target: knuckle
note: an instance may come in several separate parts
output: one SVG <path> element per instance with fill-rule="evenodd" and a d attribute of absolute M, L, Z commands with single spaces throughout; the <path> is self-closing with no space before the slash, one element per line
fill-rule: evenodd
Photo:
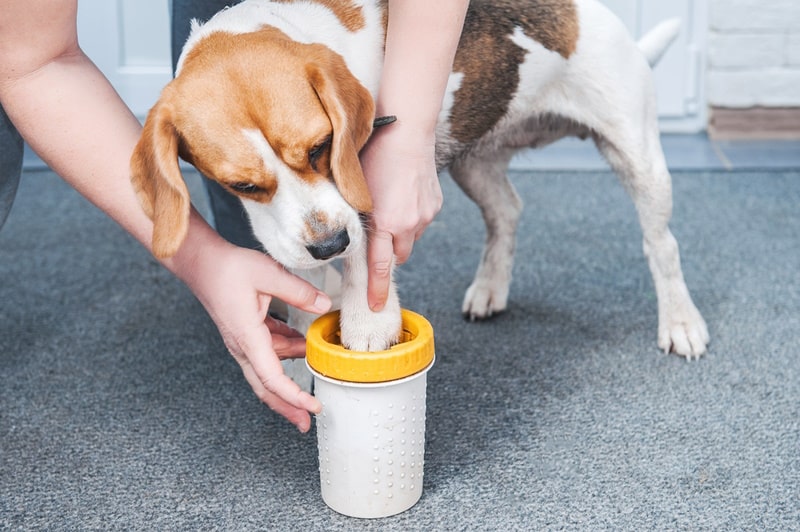
<path fill-rule="evenodd" d="M 376 276 L 380 278 L 388 277 L 391 271 L 391 261 L 378 260 L 380 261 L 373 262 L 371 266 L 371 272 Z"/>
<path fill-rule="evenodd" d="M 272 393 L 265 389 L 255 390 L 255 393 L 260 402 L 267 404 L 270 404 L 272 399 Z"/>
<path fill-rule="evenodd" d="M 271 398 L 275 393 L 275 384 L 276 376 L 271 374 L 264 375 L 260 375 L 259 380 L 264 387 L 265 395 Z"/>
<path fill-rule="evenodd" d="M 298 287 L 296 294 L 299 302 L 305 305 L 313 303 L 317 297 L 317 293 L 314 289 L 309 286 L 304 284 Z"/>

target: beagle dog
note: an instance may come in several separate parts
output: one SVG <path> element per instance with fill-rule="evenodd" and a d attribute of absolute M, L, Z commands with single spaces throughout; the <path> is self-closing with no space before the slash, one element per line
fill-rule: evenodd
<path fill-rule="evenodd" d="M 383 350 L 398 340 L 401 308 L 393 286 L 385 309 L 376 313 L 368 308 L 365 219 L 373 206 L 357 156 L 372 132 L 387 20 L 386 0 L 247 0 L 221 11 L 205 23 L 194 21 L 173 81 L 168 84 L 148 116 L 131 160 L 132 182 L 143 207 L 154 223 L 152 252 L 159 257 L 170 257 L 181 245 L 187 232 L 190 198 L 178 165 L 179 156 L 241 199 L 256 237 L 272 257 L 293 270 L 311 270 L 310 278 L 336 256 L 344 259 L 341 311 L 341 335 L 344 346 L 359 351 Z M 505 171 L 516 150 L 546 145 L 564 136 L 591 138 L 620 178 L 635 203 L 658 301 L 658 347 L 690 359 L 702 356 L 709 340 L 706 324 L 691 299 L 682 274 L 677 243 L 668 226 L 672 208 L 671 180 L 660 144 L 651 68 L 678 33 L 678 21 L 662 22 L 636 43 L 620 21 L 597 0 L 472 0 L 440 113 L 436 134 L 436 161 L 481 208 L 487 228 L 485 247 L 473 282 L 466 292 L 461 310 L 470 319 L 485 319 L 506 309 L 511 278 L 515 233 L 522 205 Z"/>

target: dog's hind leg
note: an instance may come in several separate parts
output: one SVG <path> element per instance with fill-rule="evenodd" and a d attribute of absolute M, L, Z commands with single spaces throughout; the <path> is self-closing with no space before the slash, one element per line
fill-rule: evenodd
<path fill-rule="evenodd" d="M 678 244 L 668 226 L 672 211 L 672 184 L 661 146 L 654 112 L 650 112 L 650 120 L 645 119 L 646 127 L 638 127 L 634 120 L 622 119 L 602 133 L 595 133 L 595 143 L 617 173 L 635 203 L 643 235 L 643 246 L 653 279 L 658 302 L 658 346 L 666 352 L 672 351 L 689 359 L 698 358 L 705 352 L 709 337 L 705 323 L 691 298 L 682 273 Z"/>
<path fill-rule="evenodd" d="M 467 319 L 474 320 L 487 318 L 506 309 L 512 271 L 516 229 L 522 209 L 522 203 L 506 173 L 514 150 L 500 150 L 493 153 L 491 158 L 469 154 L 460 158 L 451 165 L 450 172 L 453 178 L 467 195 L 480 207 L 487 229 L 485 244 L 476 274 L 464 297 L 462 312 Z"/>

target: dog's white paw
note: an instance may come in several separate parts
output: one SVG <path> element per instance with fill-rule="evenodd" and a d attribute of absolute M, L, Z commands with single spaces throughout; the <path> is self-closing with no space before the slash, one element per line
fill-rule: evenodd
<path fill-rule="evenodd" d="M 710 339 L 706 324 L 700 313 L 693 304 L 689 303 L 680 310 L 672 312 L 669 316 L 659 322 L 658 341 L 658 346 L 667 353 L 672 352 L 685 357 L 689 360 L 698 359 L 705 353 Z"/>
<path fill-rule="evenodd" d="M 357 351 L 379 351 L 387 349 L 398 342 L 402 325 L 402 319 L 399 305 L 387 305 L 379 312 L 372 312 L 368 310 L 360 312 L 347 312 L 343 307 L 340 322 L 342 345 L 350 350 Z"/>
<path fill-rule="evenodd" d="M 506 310 L 509 290 L 508 283 L 497 281 L 476 279 L 471 285 L 466 292 L 462 306 L 462 314 L 472 321 L 486 319 Z"/>

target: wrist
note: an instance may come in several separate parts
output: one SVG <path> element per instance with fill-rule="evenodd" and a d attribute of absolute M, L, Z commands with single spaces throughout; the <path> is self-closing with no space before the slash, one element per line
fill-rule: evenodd
<path fill-rule="evenodd" d="M 395 117 L 394 121 L 384 126 L 376 128 L 374 134 L 376 134 L 380 131 L 391 131 L 395 134 L 399 135 L 403 135 L 411 139 L 422 139 L 432 141 L 435 135 L 436 126 L 438 121 L 438 111 L 428 110 L 423 110 L 419 108 L 406 108 L 402 105 L 387 103 L 383 103 L 379 100 L 376 106 L 376 117 L 391 116 Z"/>
<path fill-rule="evenodd" d="M 185 239 L 175 255 L 162 261 L 163 265 L 195 292 L 200 279 L 204 276 L 207 264 L 218 264 L 222 260 L 230 244 L 211 228 L 193 208 L 190 215 L 189 228 Z"/>
<path fill-rule="evenodd" d="M 388 125 L 375 129 L 372 135 L 374 141 L 380 145 L 380 151 L 388 150 L 396 155 L 407 156 L 431 157 L 435 147 L 435 125 L 430 125 L 423 121 L 397 116 L 396 121 Z"/>

